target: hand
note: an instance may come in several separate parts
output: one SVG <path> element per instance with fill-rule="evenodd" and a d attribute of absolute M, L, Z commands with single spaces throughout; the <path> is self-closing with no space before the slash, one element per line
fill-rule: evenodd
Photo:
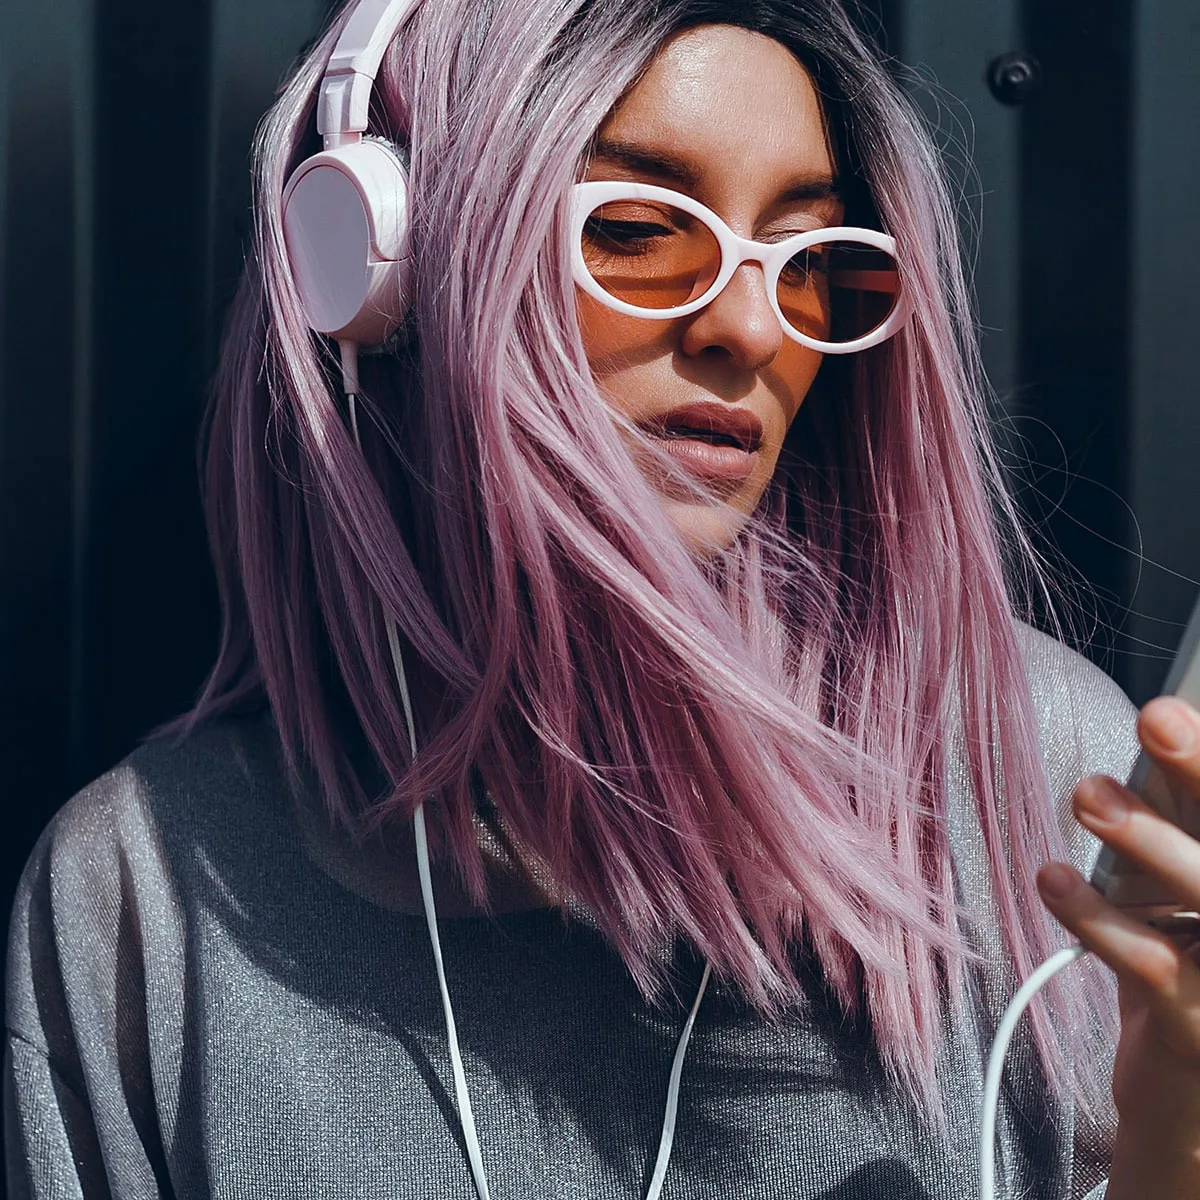
<path fill-rule="evenodd" d="M 1118 975 L 1121 1027 L 1112 1089 L 1121 1124 L 1108 1194 L 1116 1200 L 1119 1173 L 1145 1192 L 1147 1170 L 1173 1171 L 1174 1191 L 1153 1194 L 1200 1197 L 1200 970 L 1187 950 L 1172 943 L 1166 936 L 1113 907 L 1069 866 L 1049 863 L 1037 876 L 1043 900 L 1056 919 Z M 1200 910 L 1200 843 L 1157 815 L 1131 791 L 1107 777 L 1093 776 L 1081 782 L 1074 795 L 1074 811 L 1081 823 L 1108 844 L 1160 880 L 1185 909 Z M 1138 717 L 1138 736 L 1144 748 L 1165 771 L 1200 797 L 1200 713 L 1179 699 L 1162 697 L 1148 703 Z"/>

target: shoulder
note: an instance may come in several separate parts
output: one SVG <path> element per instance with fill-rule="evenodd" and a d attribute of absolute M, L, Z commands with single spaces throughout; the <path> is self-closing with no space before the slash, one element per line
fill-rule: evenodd
<path fill-rule="evenodd" d="M 67 801 L 47 826 L 28 859 L 14 901 L 9 932 L 6 1006 L 8 1031 L 53 1056 L 52 1031 L 75 1024 L 77 1004 L 112 1004 L 141 975 L 164 964 L 146 960 L 181 944 L 180 864 L 188 859 L 190 848 L 204 845 L 206 828 L 231 828 L 265 806 L 264 791 L 275 797 L 284 786 L 274 729 L 264 716 L 217 720 L 180 739 L 162 739 L 146 743 Z M 116 1020 L 119 1014 L 96 1014 L 97 1020 Z"/>
<path fill-rule="evenodd" d="M 98 884 L 124 869 L 148 866 L 165 837 L 213 823 L 225 824 L 240 812 L 248 816 L 262 803 L 264 792 L 274 796 L 285 787 L 277 737 L 268 717 L 259 715 L 211 721 L 184 737 L 155 739 L 141 746 L 70 799 L 51 820 L 31 854 L 21 885 L 23 892 L 39 880 L 57 891 L 63 886 Z"/>
<path fill-rule="evenodd" d="M 1043 748 L 1048 756 L 1047 767 L 1052 775 L 1075 771 L 1077 757 L 1085 768 L 1083 773 L 1105 773 L 1124 779 L 1131 769 L 1138 750 L 1135 728 L 1137 709 L 1116 682 L 1090 660 L 1058 640 L 1027 625 L 1018 624 L 1018 640 L 1023 654 Z"/>
<path fill-rule="evenodd" d="M 1106 672 L 1060 641 L 1025 624 L 1018 623 L 1018 637 L 1028 677 L 1042 755 L 1050 792 L 1078 866 L 1089 867 L 1096 850 L 1095 840 L 1084 834 L 1071 812 L 1071 796 L 1078 781 L 1091 774 L 1105 774 L 1124 781 L 1129 776 L 1139 750 L 1135 727 L 1137 710 L 1121 688 Z"/>

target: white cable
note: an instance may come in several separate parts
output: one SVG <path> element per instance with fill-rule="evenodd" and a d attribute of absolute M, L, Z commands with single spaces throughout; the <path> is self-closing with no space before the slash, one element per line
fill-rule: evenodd
<path fill-rule="evenodd" d="M 343 391 L 350 403 L 352 428 L 356 442 L 361 452 L 361 445 L 358 441 L 357 423 L 354 412 L 354 398 L 359 394 L 358 363 L 358 344 L 352 340 L 337 339 L 342 377 Z"/>
<path fill-rule="evenodd" d="M 457 1103 L 472 1174 L 480 1200 L 490 1200 L 490 1196 L 460 1051 L 455 1022 L 446 979 L 435 911 L 423 809 L 420 805 L 413 816 L 418 866 L 424 910 L 433 951 L 445 1022 Z"/>
<path fill-rule="evenodd" d="M 480 1200 L 491 1200 L 468 1090 L 448 987 L 438 929 L 423 808 L 420 804 L 413 817 L 416 853 L 423 906 L 433 952 L 451 1059 L 455 1095 L 473 1180 Z M 678 1043 L 669 1078 L 663 1126 L 658 1153 L 645 1200 L 658 1200 L 666 1176 L 674 1136 L 683 1063 L 697 1014 L 711 974 L 711 965 L 706 963 L 699 988 Z M 412 707 L 396 626 L 385 612 L 385 627 L 395 675 L 400 689 L 411 750 L 415 758 L 417 748 Z M 356 410 L 357 380 L 357 348 L 353 342 L 339 342 L 351 432 L 361 454 L 361 448 Z"/>
<path fill-rule="evenodd" d="M 415 811 L 413 821 L 418 871 L 423 904 L 434 958 L 449 1046 L 455 1095 L 472 1174 L 480 1200 L 491 1200 L 462 1061 L 455 1021 L 449 994 L 438 930 L 423 809 L 421 804 Z M 385 627 L 395 675 L 400 688 L 411 751 L 415 758 L 417 748 L 412 707 L 395 624 L 385 612 Z M 341 342 L 344 381 L 356 380 L 356 371 L 351 364 L 354 356 L 353 343 Z M 352 434 L 360 452 L 362 448 L 357 422 L 355 393 L 347 393 Z"/>
<path fill-rule="evenodd" d="M 1006 1010 L 999 1027 L 990 1053 L 985 1077 L 980 1144 L 980 1200 L 994 1200 L 995 1150 L 995 1134 L 1003 1064 L 1012 1035 L 1021 1016 L 1035 994 L 1056 974 L 1086 954 L 1085 947 L 1076 945 L 1058 952 L 1035 970 L 1022 986 Z"/>
<path fill-rule="evenodd" d="M 669 1080 L 664 1122 L 655 1166 L 645 1200 L 658 1200 L 666 1174 L 673 1142 L 682 1069 L 687 1048 L 698 1011 L 711 974 L 711 965 L 706 963 L 699 987 L 676 1050 Z"/>
<path fill-rule="evenodd" d="M 423 905 L 433 951 L 448 1040 L 456 1099 L 471 1171 L 480 1200 L 491 1200 L 473 1113 L 471 1107 L 445 971 L 438 929 L 423 808 L 422 804 L 414 814 L 415 843 Z M 1034 996 L 1052 977 L 1087 953 L 1081 945 L 1061 950 L 1035 970 L 1006 1009 L 992 1046 L 985 1075 L 980 1144 L 980 1200 L 995 1200 L 995 1137 L 1003 1064 L 1015 1027 Z M 669 1079 L 663 1125 L 657 1157 L 645 1200 L 658 1200 L 664 1183 L 673 1144 L 683 1063 L 696 1018 L 710 978 L 711 966 L 706 963 L 700 984 L 676 1049 Z M 415 725 L 396 625 L 385 613 L 385 627 L 394 670 L 399 685 L 412 754 L 416 754 Z M 354 343 L 341 343 L 344 382 L 357 381 L 356 358 Z M 361 449 L 356 413 L 356 394 L 348 393 L 350 425 L 357 446 Z"/>

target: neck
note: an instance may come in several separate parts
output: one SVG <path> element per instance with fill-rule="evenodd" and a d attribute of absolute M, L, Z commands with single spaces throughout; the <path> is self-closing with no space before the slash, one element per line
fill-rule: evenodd
<path fill-rule="evenodd" d="M 333 824 L 317 803 L 297 805 L 299 827 L 308 854 L 336 882 L 385 909 L 417 915 L 423 912 L 413 830 L 409 823 L 391 828 L 381 835 L 359 839 Z M 551 909 L 567 910 L 569 901 L 554 884 L 548 872 L 529 852 L 521 852 L 495 806 L 488 805 L 474 817 L 487 883 L 488 904 L 486 909 L 473 901 L 454 865 L 443 860 L 430 864 L 438 917 L 450 918 Z"/>

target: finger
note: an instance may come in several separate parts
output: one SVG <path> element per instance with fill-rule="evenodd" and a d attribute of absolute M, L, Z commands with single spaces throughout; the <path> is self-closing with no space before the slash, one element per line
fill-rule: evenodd
<path fill-rule="evenodd" d="M 1083 945 L 1108 965 L 1124 983 L 1144 996 L 1165 1039 L 1179 1052 L 1200 1058 L 1200 971 L 1187 955 L 1162 934 L 1113 907 L 1072 868 L 1054 862 L 1043 867 L 1038 876 L 1039 890 L 1048 909 Z"/>
<path fill-rule="evenodd" d="M 1195 794 L 1200 794 L 1200 713 L 1179 696 L 1161 696 L 1147 703 L 1140 711 L 1137 722 L 1137 734 L 1143 747 L 1165 771 Z"/>
<path fill-rule="evenodd" d="M 1200 909 L 1200 843 L 1150 808 L 1132 791 L 1108 777 L 1093 776 L 1081 781 L 1074 794 L 1074 811 L 1079 821 L 1114 849 L 1160 881 L 1168 894 L 1176 899 L 1183 908 Z"/>

